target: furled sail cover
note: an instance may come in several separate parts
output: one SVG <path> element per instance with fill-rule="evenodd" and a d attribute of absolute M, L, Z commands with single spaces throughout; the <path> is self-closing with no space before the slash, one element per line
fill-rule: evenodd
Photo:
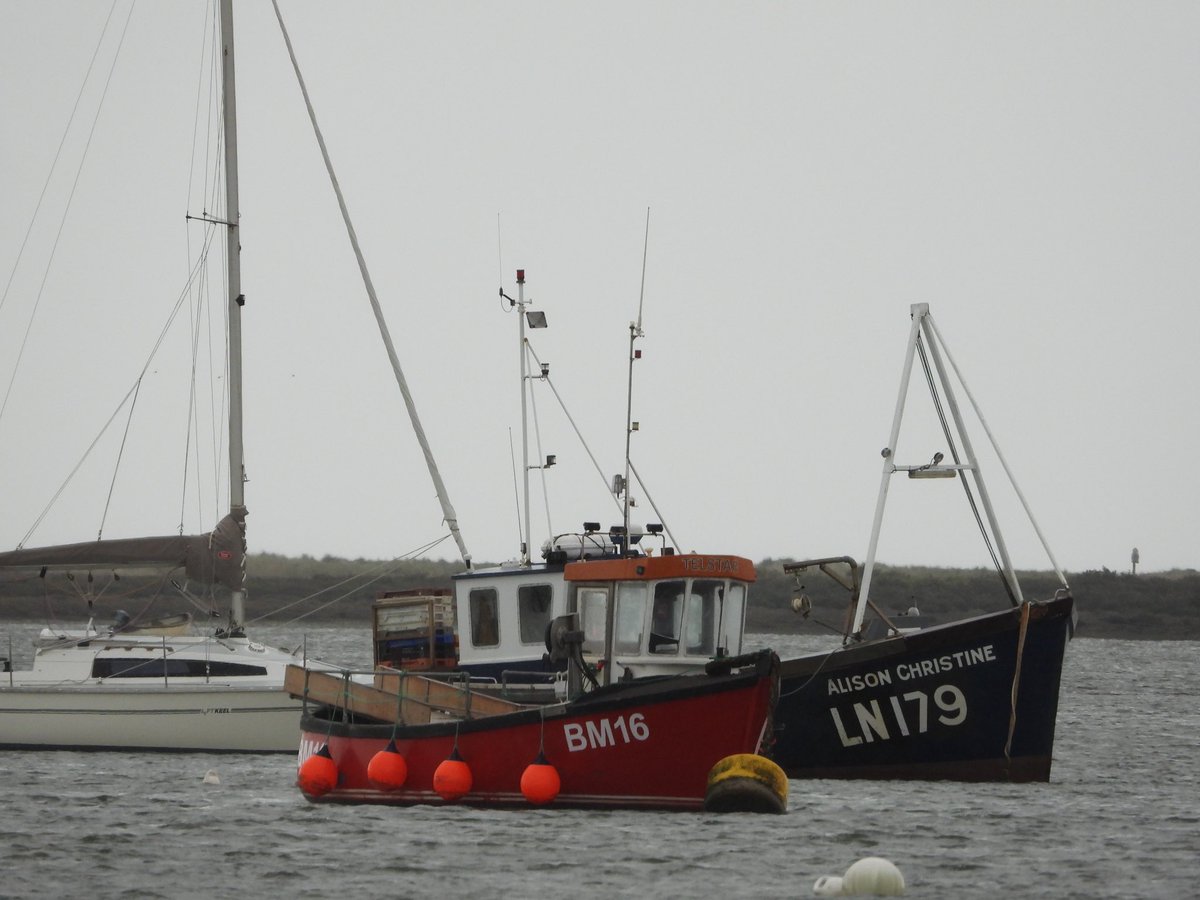
<path fill-rule="evenodd" d="M 185 568 L 188 578 L 206 584 L 220 583 L 234 591 L 243 587 L 245 545 L 244 528 L 245 510 L 238 510 L 224 517 L 213 531 L 207 534 L 113 539 L 0 552 L 0 568 L 43 567 L 57 569 L 157 565 Z"/>

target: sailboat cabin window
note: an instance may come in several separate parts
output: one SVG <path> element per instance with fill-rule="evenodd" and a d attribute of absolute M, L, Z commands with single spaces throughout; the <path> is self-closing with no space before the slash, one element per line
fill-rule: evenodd
<path fill-rule="evenodd" d="M 477 647 L 497 646 L 499 642 L 499 630 L 497 593 L 494 588 L 472 590 L 469 595 L 470 626 L 472 644 Z"/>
<path fill-rule="evenodd" d="M 544 642 L 547 627 L 551 619 L 553 588 L 548 583 L 538 585 L 524 585 L 518 588 L 518 610 L 520 639 L 523 644 L 540 644 Z"/>
<path fill-rule="evenodd" d="M 99 657 L 93 660 L 92 678 L 141 678 L 192 677 L 265 676 L 267 672 L 266 667 L 218 660 L 186 659 L 156 655 L 148 658 L 135 658 Z"/>

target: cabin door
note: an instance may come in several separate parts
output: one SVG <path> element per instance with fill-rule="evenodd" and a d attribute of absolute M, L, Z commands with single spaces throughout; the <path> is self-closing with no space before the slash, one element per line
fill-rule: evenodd
<path fill-rule="evenodd" d="M 577 607 L 580 627 L 584 635 L 582 649 L 584 657 L 599 668 L 596 679 L 603 684 L 608 684 L 611 661 L 609 652 L 611 628 L 611 588 L 607 585 L 584 585 L 579 587 L 577 595 Z"/>

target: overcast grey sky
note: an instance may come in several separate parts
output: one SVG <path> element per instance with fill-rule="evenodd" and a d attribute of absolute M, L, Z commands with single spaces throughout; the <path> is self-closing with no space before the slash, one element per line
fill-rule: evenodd
<path fill-rule="evenodd" d="M 928 302 L 1058 560 L 1066 569 L 1127 568 L 1135 545 L 1144 571 L 1198 566 L 1200 333 L 1200 5 L 1193 3 L 283 2 L 281 6 L 401 359 L 469 546 L 477 561 L 512 558 L 519 546 L 511 444 L 520 454 L 517 326 L 496 295 L 524 267 L 528 294 L 550 320 L 533 345 L 608 477 L 623 469 L 628 323 L 637 315 L 646 211 L 651 209 L 642 349 L 634 383 L 634 462 L 682 549 L 773 558 L 865 553 L 913 302 Z M 247 497 L 251 551 L 380 558 L 401 555 L 442 534 L 441 515 L 378 336 L 269 1 L 236 3 L 246 382 Z M 187 277 L 188 224 L 188 187 L 205 3 L 139 3 L 134 12 L 44 286 L 42 278 L 92 117 L 82 111 L 0 314 L 0 385 L 5 391 L 36 299 L 38 308 L 0 429 L 0 546 L 16 545 L 131 385 Z M 8 280 L 110 6 L 108 2 L 0 2 L 1 278 Z M 168 386 L 166 354 L 144 384 L 104 535 L 172 532 L 179 524 L 186 387 Z M 895 482 L 879 551 L 883 562 L 962 566 L 987 564 L 957 485 Z M 559 461 L 547 474 L 552 530 L 618 521 L 616 508 L 549 391 L 538 391 L 541 448 Z M 95 538 L 115 450 L 84 469 L 29 545 Z M 1048 567 L 993 463 L 987 472 L 1017 566 Z M 947 446 L 919 413 L 925 396 L 915 392 L 896 458 L 917 464 Z M 534 545 L 547 535 L 545 504 L 534 492 Z M 217 516 L 212 499 L 187 528 L 209 528 Z"/>

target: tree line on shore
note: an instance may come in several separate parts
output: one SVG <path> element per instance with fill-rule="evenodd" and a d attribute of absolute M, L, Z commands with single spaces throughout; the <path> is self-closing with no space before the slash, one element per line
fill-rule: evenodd
<path fill-rule="evenodd" d="M 371 603 L 381 591 L 450 587 L 452 576 L 463 569 L 459 562 L 426 559 L 391 562 L 253 554 L 246 560 L 249 579 L 248 619 L 369 623 Z M 1133 575 L 1102 569 L 1067 574 L 1078 610 L 1077 637 L 1200 640 L 1200 572 L 1191 569 Z M 117 608 L 134 614 L 163 615 L 175 612 L 189 599 L 175 582 L 138 574 L 87 573 L 69 578 L 51 575 L 0 578 L 0 618 L 74 624 L 94 616 L 98 622 L 108 621 Z M 1000 577 L 991 569 L 959 569 L 880 565 L 875 570 L 870 597 L 887 615 L 915 608 L 938 621 L 947 621 L 1004 608 L 1009 602 Z M 841 630 L 849 594 L 832 580 L 812 569 L 799 580 L 783 572 L 784 559 L 765 559 L 756 565 L 758 579 L 752 589 L 746 624 L 749 632 L 812 633 Z M 1061 586 L 1053 572 L 1018 572 L 1025 599 L 1048 599 Z M 792 598 L 802 593 L 811 600 L 811 612 L 805 617 L 792 610 Z M 189 597 L 198 608 L 209 602 L 205 598 Z"/>

